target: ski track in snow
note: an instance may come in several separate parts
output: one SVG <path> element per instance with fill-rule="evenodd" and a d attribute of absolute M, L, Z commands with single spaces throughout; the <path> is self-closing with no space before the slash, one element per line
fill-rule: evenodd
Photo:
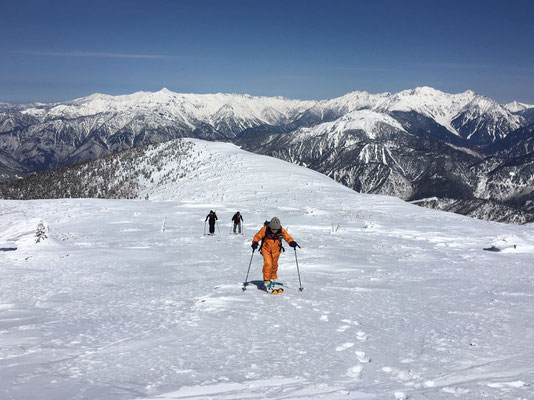
<path fill-rule="evenodd" d="M 202 165 L 193 177 L 174 188 L 157 188 L 149 201 L 75 199 L 31 201 L 0 201 L 0 399 L 9 399 L 67 399 L 243 399 L 247 398 L 402 399 L 531 399 L 534 380 L 534 323 L 531 316 L 534 305 L 534 234 L 531 226 L 515 226 L 486 222 L 417 207 L 389 197 L 357 194 L 314 172 L 273 159 L 245 153 L 231 145 L 194 141 Z M 241 290 L 251 256 L 250 240 L 265 220 L 276 215 L 302 248 L 297 253 L 304 291 L 300 292 L 293 250 L 288 245 L 280 260 L 279 278 L 286 291 L 272 297 L 257 289 L 261 281 L 261 255 L 254 253 L 247 289 Z M 204 236 L 204 218 L 210 209 L 215 209 L 220 219 L 216 236 Z M 244 235 L 230 235 L 230 218 L 239 209 L 245 218 Z M 35 230 L 39 221 L 44 220 L 48 238 L 36 245 Z M 483 251 L 494 244 L 501 252 Z"/>

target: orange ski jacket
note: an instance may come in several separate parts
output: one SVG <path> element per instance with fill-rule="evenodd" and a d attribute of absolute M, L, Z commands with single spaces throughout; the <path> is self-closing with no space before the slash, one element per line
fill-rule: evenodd
<path fill-rule="evenodd" d="M 287 232 L 283 227 L 276 234 L 272 232 L 268 226 L 263 226 L 257 233 L 253 238 L 253 242 L 259 242 L 263 239 L 263 243 L 260 249 L 272 253 L 280 253 L 282 245 L 282 238 L 288 243 L 292 242 L 293 238 Z"/>

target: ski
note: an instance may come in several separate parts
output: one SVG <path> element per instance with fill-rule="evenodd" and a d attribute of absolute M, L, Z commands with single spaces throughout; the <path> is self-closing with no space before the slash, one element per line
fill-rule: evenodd
<path fill-rule="evenodd" d="M 270 291 L 265 288 L 262 290 L 264 291 L 268 294 L 274 295 L 283 293 L 284 291 L 285 290 L 281 288 L 277 289 L 274 289 Z"/>

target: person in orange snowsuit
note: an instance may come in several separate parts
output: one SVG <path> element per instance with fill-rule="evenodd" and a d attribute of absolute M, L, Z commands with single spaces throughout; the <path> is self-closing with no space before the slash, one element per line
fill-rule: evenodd
<path fill-rule="evenodd" d="M 274 289 L 275 281 L 277 278 L 278 262 L 282 249 L 282 238 L 293 248 L 299 246 L 282 226 L 281 227 L 280 220 L 275 216 L 269 223 L 264 225 L 257 233 L 254 237 L 252 243 L 253 252 L 258 248 L 259 242 L 263 240 L 260 251 L 264 259 L 263 274 L 263 278 L 266 290 L 271 293 Z"/>

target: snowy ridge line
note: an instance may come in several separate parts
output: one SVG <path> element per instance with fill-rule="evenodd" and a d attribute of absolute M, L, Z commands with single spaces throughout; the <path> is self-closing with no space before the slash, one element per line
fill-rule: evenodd
<path fill-rule="evenodd" d="M 226 143 L 208 142 L 197 139 L 177 139 L 173 141 L 131 149 L 74 167 L 67 167 L 31 176 L 11 186 L 4 185 L 0 190 L 3 197 L 12 199 L 23 198 L 27 199 L 52 198 L 87 198 L 185 200 L 194 201 L 201 196 L 206 196 L 205 192 L 198 193 L 199 181 L 211 189 L 213 201 L 225 200 L 248 197 L 250 192 L 241 189 L 261 183 L 255 193 L 267 194 L 277 190 L 272 184 L 264 179 L 265 175 L 260 166 L 273 164 L 273 159 L 267 156 L 257 155 L 240 149 L 234 145 Z M 315 181 L 322 182 L 327 186 L 332 184 L 331 179 L 317 172 L 298 167 L 297 171 L 304 171 L 304 176 L 315 175 Z M 275 160 L 278 170 L 294 169 L 294 165 L 282 160 Z M 254 178 L 255 182 L 246 182 L 246 176 L 250 175 L 251 165 L 258 165 Z M 220 178 L 231 177 L 232 181 L 221 188 Z M 220 166 L 225 165 L 224 170 L 212 168 L 214 164 Z M 353 191 L 338 183 L 340 190 Z M 289 181 L 298 178 L 290 176 Z M 246 171 L 241 168 L 247 164 Z"/>
<path fill-rule="evenodd" d="M 399 111 L 414 111 L 431 118 L 451 132 L 461 137 L 469 137 L 469 135 L 461 134 L 453 121 L 467 111 L 473 116 L 487 115 L 494 119 L 505 119 L 510 121 L 510 131 L 521 127 L 521 117 L 512 115 L 505 106 L 469 90 L 458 94 L 450 94 L 428 87 L 421 87 L 393 94 L 389 93 L 373 94 L 355 91 L 334 99 L 315 101 L 292 100 L 281 97 L 261 97 L 242 94 L 188 94 L 176 93 L 164 88 L 157 92 L 138 92 L 133 94 L 115 96 L 100 94 L 95 94 L 63 103 L 18 105 L 15 109 L 20 109 L 21 114 L 37 118 L 40 123 L 55 119 L 71 119 L 93 117 L 104 114 L 113 116 L 107 123 L 115 129 L 126 126 L 138 114 L 142 114 L 151 122 L 163 126 L 179 123 L 189 127 L 196 127 L 201 122 L 222 130 L 225 135 L 232 137 L 245 129 L 263 124 L 272 125 L 283 125 L 297 120 L 307 113 L 319 113 L 322 121 L 325 114 L 333 111 L 338 117 L 357 110 L 369 109 L 379 112 L 388 113 Z M 500 135 L 495 130 L 494 135 Z"/>

